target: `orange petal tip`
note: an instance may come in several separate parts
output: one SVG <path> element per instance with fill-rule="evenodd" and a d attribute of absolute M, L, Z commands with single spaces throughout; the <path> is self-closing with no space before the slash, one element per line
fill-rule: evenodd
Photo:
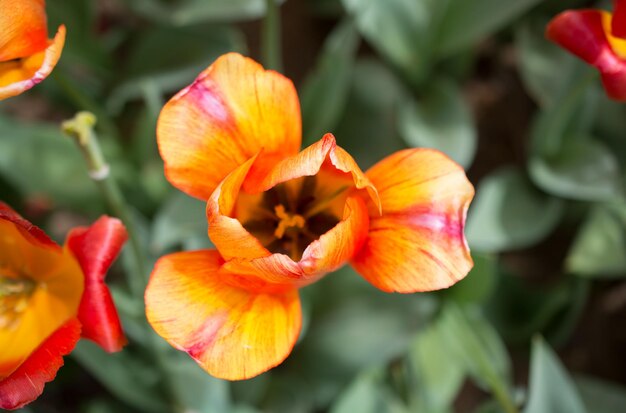
<path fill-rule="evenodd" d="M 18 95 L 33 87 L 45 79 L 52 71 L 60 58 L 66 38 L 66 28 L 61 24 L 54 38 L 45 50 L 36 53 L 30 56 L 17 60 L 5 62 L 0 62 L 0 100 Z"/>

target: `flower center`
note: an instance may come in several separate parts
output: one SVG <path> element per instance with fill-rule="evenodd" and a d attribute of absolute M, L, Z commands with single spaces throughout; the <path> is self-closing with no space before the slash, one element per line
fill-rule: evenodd
<path fill-rule="evenodd" d="M 270 252 L 288 255 L 295 261 L 299 261 L 304 251 L 309 244 L 334 227 L 340 220 L 340 214 L 336 210 L 342 210 L 346 197 L 347 187 L 331 191 L 324 191 L 318 185 L 318 179 L 314 177 L 303 177 L 280 184 L 261 194 L 252 195 L 248 194 L 241 194 L 238 203 L 238 217 L 244 228 L 258 239 Z"/>
<path fill-rule="evenodd" d="M 287 230 L 292 228 L 296 230 L 304 228 L 306 223 L 305 219 L 301 215 L 297 214 L 291 214 L 286 212 L 285 208 L 281 203 L 274 208 L 277 218 L 280 219 L 278 226 L 274 232 L 274 236 L 279 239 L 283 238 Z"/>
<path fill-rule="evenodd" d="M 36 287 L 35 281 L 25 277 L 20 277 L 11 270 L 0 267 L 0 329 L 15 329 L 19 323 L 20 315 L 28 308 L 28 303 Z"/>

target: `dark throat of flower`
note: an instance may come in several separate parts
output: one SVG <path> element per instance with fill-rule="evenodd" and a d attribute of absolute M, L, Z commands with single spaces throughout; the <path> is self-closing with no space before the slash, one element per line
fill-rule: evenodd
<path fill-rule="evenodd" d="M 340 221 L 340 217 L 333 213 L 331 208 L 334 203 L 344 203 L 348 187 L 344 185 L 323 198 L 318 195 L 317 187 L 319 183 L 316 177 L 312 176 L 297 179 L 286 183 L 280 184 L 263 193 L 253 210 L 250 218 L 241 223 L 253 235 L 272 253 L 281 253 L 289 256 L 295 261 L 299 261 L 302 257 L 304 251 L 309 244 L 331 229 Z"/>
<path fill-rule="evenodd" d="M 0 329 L 11 329 L 17 327 L 21 314 L 27 309 L 29 301 L 35 290 L 37 285 L 35 281 L 27 277 L 19 276 L 13 271 L 0 267 Z"/>

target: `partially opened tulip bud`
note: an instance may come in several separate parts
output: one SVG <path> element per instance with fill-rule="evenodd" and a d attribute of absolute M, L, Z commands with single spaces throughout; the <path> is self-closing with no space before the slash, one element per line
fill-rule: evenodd
<path fill-rule="evenodd" d="M 605 90 L 610 98 L 620 101 L 626 101 L 626 0 L 616 0 L 613 14 L 606 11 L 593 9 L 573 10 L 568 10 L 558 15 L 549 23 L 546 32 L 548 38 L 599 70 Z"/>
<path fill-rule="evenodd" d="M 183 191 L 207 202 L 208 233 L 217 250 L 184 252 L 163 256 L 156 265 L 146 292 L 147 317 L 153 328 L 173 346 L 186 352 L 215 377 L 234 380 L 251 378 L 281 363 L 288 356 L 300 333 L 302 319 L 298 289 L 349 263 L 373 285 L 384 291 L 407 293 L 447 288 L 466 276 L 473 264 L 463 233 L 467 208 L 475 192 L 461 167 L 439 151 L 424 149 L 408 149 L 389 156 L 364 173 L 350 155 L 338 145 L 330 133 L 301 152 L 301 121 L 298 97 L 291 81 L 275 71 L 266 71 L 255 61 L 233 53 L 221 57 L 165 105 L 159 118 L 157 130 L 158 143 L 168 181 Z"/>
<path fill-rule="evenodd" d="M 0 201 L 0 409 L 17 409 L 34 400 L 42 393 L 45 383 L 54 379 L 57 371 L 63 364 L 63 356 L 70 353 L 81 336 L 90 339 L 109 352 L 119 351 L 126 342 L 116 310 L 104 279 L 107 270 L 118 254 L 127 237 L 125 229 L 119 220 L 104 216 L 87 228 L 76 228 L 69 233 L 64 248 L 57 245 L 43 231 L 21 217 Z"/>
<path fill-rule="evenodd" d="M 39 83 L 49 75 L 59 60 L 64 45 L 66 31 L 63 25 L 59 27 L 54 39 L 48 39 L 47 28 L 47 20 L 44 0 L 0 0 L 0 100 L 18 95 Z"/>

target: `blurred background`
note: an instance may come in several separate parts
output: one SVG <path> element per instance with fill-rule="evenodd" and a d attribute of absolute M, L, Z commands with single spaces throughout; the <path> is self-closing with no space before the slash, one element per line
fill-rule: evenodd
<path fill-rule="evenodd" d="M 284 364 L 254 379 L 233 384 L 209 377 L 185 355 L 175 351 L 153 333 L 144 318 L 143 299 L 129 294 L 123 276 L 129 260 L 123 255 L 109 276 L 130 344 L 122 353 L 110 356 L 82 341 L 40 399 L 22 412 L 65 412 L 352 413 L 516 413 L 618 413 L 626 411 L 626 106 L 607 100 L 594 70 L 547 41 L 543 35 L 548 20 L 567 8 L 602 7 L 610 11 L 612 3 L 571 0 L 287 0 L 278 4 L 284 74 L 294 80 L 301 100 L 305 146 L 331 131 L 364 170 L 393 151 L 408 147 L 440 148 L 464 167 L 478 192 L 469 212 L 466 233 L 476 265 L 468 277 L 450 289 L 435 293 L 407 295 L 381 293 L 347 267 L 302 290 L 305 320 L 301 339 Z M 74 144 L 60 132 L 59 123 L 83 109 L 98 116 L 98 132 L 114 174 L 133 210 L 145 253 L 153 261 L 164 253 L 209 247 L 203 203 L 178 192 L 165 181 L 155 139 L 156 119 L 163 104 L 222 53 L 235 50 L 260 61 L 266 0 L 47 0 L 50 33 L 64 23 L 69 33 L 60 63 L 50 78 L 29 92 L 0 103 L 0 197 L 60 241 L 74 225 L 86 224 L 107 209 Z M 166 372 L 158 368 L 144 348 L 155 343 L 167 353 Z"/>

